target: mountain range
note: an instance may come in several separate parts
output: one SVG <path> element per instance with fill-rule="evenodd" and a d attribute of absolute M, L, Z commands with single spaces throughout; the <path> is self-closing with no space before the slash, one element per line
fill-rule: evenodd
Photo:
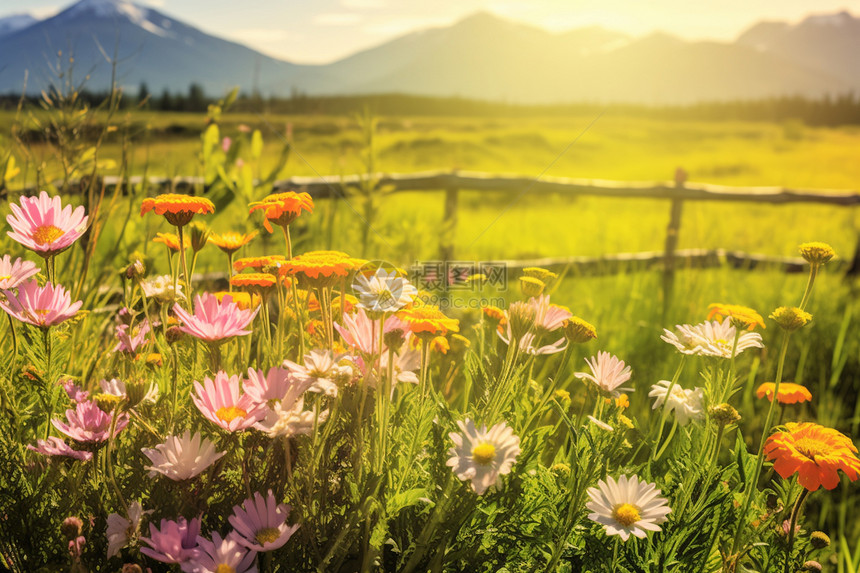
<path fill-rule="evenodd" d="M 50 85 L 67 81 L 70 57 L 74 58 L 71 81 L 76 84 L 85 79 L 89 89 L 106 88 L 112 80 L 132 91 L 144 81 L 152 92 L 185 90 L 192 81 L 214 96 L 236 86 L 266 95 L 395 93 L 464 97 L 520 103 L 613 102 L 648 104 L 681 104 L 702 101 L 746 99 L 785 95 L 819 96 L 860 90 L 860 19 L 846 12 L 806 17 L 801 23 L 761 22 L 744 31 L 734 42 L 688 41 L 659 32 L 637 39 L 596 26 L 557 34 L 481 12 L 448 26 L 411 33 L 329 64 L 302 65 L 269 57 L 242 45 L 204 33 L 157 10 L 122 0 L 81 0 L 44 21 L 23 14 L 0 19 L 0 93 L 21 92 L 26 77 L 27 92 L 37 92 Z"/>

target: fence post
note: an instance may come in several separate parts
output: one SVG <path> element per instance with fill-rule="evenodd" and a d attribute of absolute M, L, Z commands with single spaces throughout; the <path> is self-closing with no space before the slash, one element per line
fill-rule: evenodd
<path fill-rule="evenodd" d="M 673 295 L 676 261 L 675 254 L 677 247 L 682 214 L 683 199 L 674 197 L 671 201 L 670 216 L 666 233 L 664 254 L 663 277 L 663 304 L 662 315 L 665 322 Z M 682 189 L 687 179 L 687 172 L 680 167 L 676 169 L 674 180 L 676 189 Z"/>
<path fill-rule="evenodd" d="M 452 172 L 451 176 L 452 178 L 445 190 L 445 200 L 442 226 L 440 234 L 440 259 L 444 261 L 453 260 L 455 253 L 454 247 L 456 236 L 456 231 L 458 215 L 458 196 L 459 190 L 454 182 L 456 178 L 456 172 Z"/>

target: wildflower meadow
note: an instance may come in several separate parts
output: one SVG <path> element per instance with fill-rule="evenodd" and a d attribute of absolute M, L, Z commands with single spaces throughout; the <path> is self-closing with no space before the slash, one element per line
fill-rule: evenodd
<path fill-rule="evenodd" d="M 823 388 L 803 384 L 795 377 L 800 340 L 818 327 L 813 301 L 829 296 L 821 287 L 838 255 L 826 242 L 797 242 L 807 280 L 772 308 L 750 308 L 739 290 L 691 309 L 688 323 L 655 324 L 625 352 L 603 342 L 617 336 L 577 305 L 573 278 L 543 267 L 491 267 L 440 279 L 458 284 L 456 292 L 435 291 L 402 260 L 377 260 L 359 239 L 331 250 L 305 248 L 314 227 L 328 228 L 319 199 L 301 190 L 275 190 L 272 177 L 224 171 L 232 144 L 217 132 L 217 109 L 202 139 L 200 161 L 209 178 L 205 188 L 160 190 L 118 185 L 109 193 L 96 177 L 76 188 L 52 185 L 26 192 L 8 191 L 0 275 L 0 459 L 0 568 L 7 571 L 264 573 L 301 571 L 368 572 L 664 572 L 785 573 L 860 570 L 856 522 L 848 510 L 860 476 L 858 451 L 846 420 L 812 415 Z M 385 204 L 371 199 L 351 216 L 367 223 Z M 853 347 L 850 320 L 829 345 Z M 245 132 L 253 156 L 260 157 L 261 135 Z M 492 295 L 502 274 L 508 288 L 502 297 Z"/>

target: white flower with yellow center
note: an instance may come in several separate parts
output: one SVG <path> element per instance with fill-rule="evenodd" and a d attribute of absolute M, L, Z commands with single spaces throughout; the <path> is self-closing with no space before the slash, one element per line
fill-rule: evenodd
<path fill-rule="evenodd" d="M 684 426 L 688 424 L 690 420 L 699 420 L 705 418 L 704 401 L 704 392 L 703 388 L 685 389 L 678 384 L 673 384 L 666 380 L 662 380 L 652 386 L 648 396 L 655 399 L 651 409 L 661 408 L 665 401 L 667 410 L 673 411 L 679 425 Z M 671 386 L 671 394 L 668 392 Z"/>
<path fill-rule="evenodd" d="M 448 435 L 455 445 L 449 451 L 450 458 L 446 461 L 460 480 L 470 480 L 473 490 L 479 495 L 495 484 L 499 476 L 509 473 L 520 452 L 520 438 L 514 435 L 512 429 L 502 422 L 487 430 L 485 425 L 477 428 L 472 420 L 458 421 L 461 433 L 453 432 Z"/>
<path fill-rule="evenodd" d="M 753 332 L 743 331 L 737 336 L 737 330 L 731 323 L 731 318 L 727 317 L 723 322 L 715 321 L 708 321 L 695 325 L 676 325 L 676 333 L 665 329 L 661 339 L 677 348 L 679 352 L 689 355 L 700 355 L 724 358 L 731 358 L 736 336 L 737 340 L 736 355 L 749 348 L 763 348 L 761 335 Z"/>
<path fill-rule="evenodd" d="M 588 518 L 604 526 L 607 535 L 619 535 L 625 542 L 631 534 L 639 538 L 645 538 L 648 531 L 661 531 L 659 524 L 667 520 L 666 516 L 671 512 L 666 499 L 660 496 L 661 491 L 656 488 L 655 484 L 642 481 L 635 475 L 630 477 L 623 475 L 616 480 L 611 477 L 598 481 L 598 488 L 589 488 L 587 492 L 590 499 L 586 506 L 592 513 L 588 513 Z"/>

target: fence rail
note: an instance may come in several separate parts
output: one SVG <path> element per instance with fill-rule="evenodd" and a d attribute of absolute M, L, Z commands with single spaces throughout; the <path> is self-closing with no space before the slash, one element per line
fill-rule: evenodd
<path fill-rule="evenodd" d="M 698 183 L 688 183 L 686 173 L 678 168 L 673 181 L 661 182 L 637 182 L 545 177 L 538 180 L 526 176 L 488 174 L 458 171 L 448 172 L 425 172 L 405 174 L 378 174 L 371 177 L 378 187 L 393 192 L 444 193 L 444 213 L 440 228 L 440 258 L 452 261 L 455 257 L 455 240 L 458 217 L 458 197 L 461 190 L 516 194 L 607 197 L 614 198 L 667 200 L 670 205 L 664 250 L 660 253 L 638 253 L 595 258 L 548 259 L 539 264 L 570 266 L 585 273 L 606 272 L 613 268 L 648 268 L 661 265 L 663 270 L 664 305 L 668 305 L 672 294 L 675 270 L 679 263 L 697 267 L 727 264 L 742 268 L 754 268 L 763 263 L 772 263 L 789 272 L 802 268 L 802 260 L 724 251 L 677 251 L 684 202 L 703 201 L 779 204 L 799 203 L 851 207 L 860 206 L 860 193 L 835 190 L 792 189 L 777 187 L 735 187 Z M 316 199 L 345 197 L 369 176 L 348 175 L 325 177 L 295 177 L 274 182 L 274 191 L 297 190 L 306 191 Z M 176 191 L 191 191 L 206 188 L 203 179 L 198 177 L 161 178 L 157 177 L 104 177 L 101 182 L 108 189 L 118 187 L 133 188 L 141 186 Z M 846 269 L 849 275 L 860 274 L 860 240 Z M 521 266 L 515 261 L 505 261 L 512 267 Z"/>

